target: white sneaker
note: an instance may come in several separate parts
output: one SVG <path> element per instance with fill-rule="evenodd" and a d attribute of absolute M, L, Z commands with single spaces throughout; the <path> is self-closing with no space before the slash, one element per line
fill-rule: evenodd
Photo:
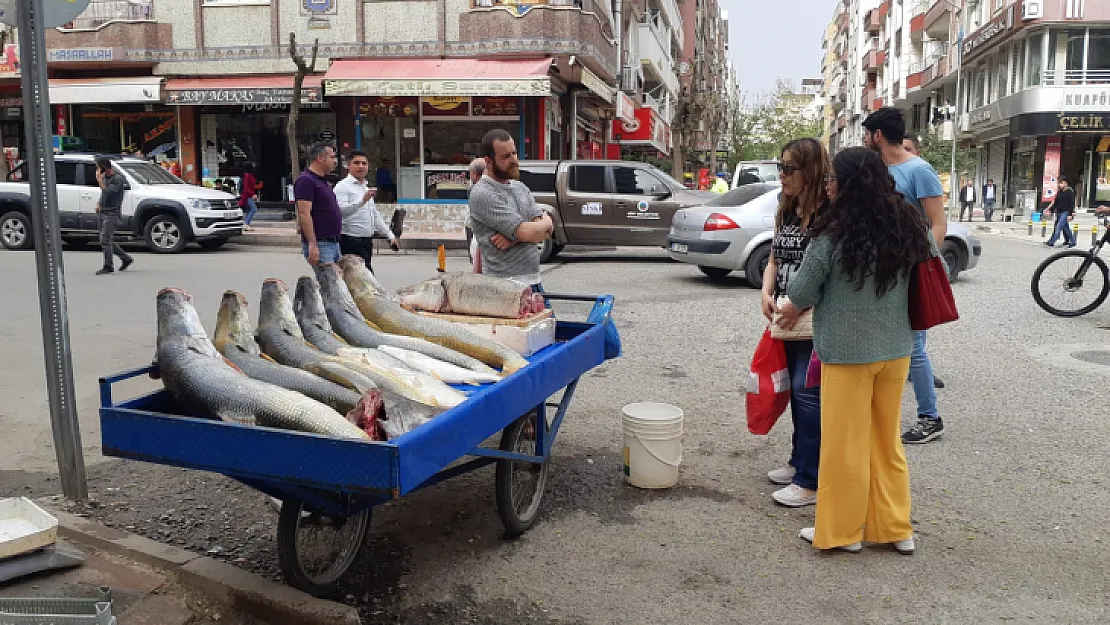
<path fill-rule="evenodd" d="M 815 533 L 815 528 L 811 527 L 800 529 L 798 536 L 812 545 Z M 862 545 L 859 541 L 852 544 L 839 547 L 838 549 L 851 553 L 859 553 L 862 549 Z"/>
<path fill-rule="evenodd" d="M 792 483 L 796 470 L 792 467 L 786 466 L 768 472 L 767 477 L 772 483 L 780 485 L 788 485 Z"/>
<path fill-rule="evenodd" d="M 773 499 L 780 504 L 789 507 L 801 507 L 815 504 L 817 499 L 817 495 L 816 491 L 806 489 L 794 484 L 792 484 L 784 488 L 776 491 L 772 495 Z"/>
<path fill-rule="evenodd" d="M 898 552 L 904 555 L 913 555 L 915 552 L 915 541 L 913 536 L 909 538 L 891 543 Z"/>

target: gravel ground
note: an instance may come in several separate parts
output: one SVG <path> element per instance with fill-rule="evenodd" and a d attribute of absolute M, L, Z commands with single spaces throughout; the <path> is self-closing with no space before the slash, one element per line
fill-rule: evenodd
<path fill-rule="evenodd" d="M 764 473 L 786 461 L 790 434 L 787 417 L 766 437 L 751 436 L 744 427 L 742 381 L 762 327 L 757 294 L 734 280 L 711 284 L 693 267 L 665 261 L 658 253 L 571 255 L 549 268 L 543 283 L 552 292 L 613 292 L 626 355 L 585 376 L 555 448 L 544 509 L 535 528 L 516 541 L 504 538 L 493 503 L 493 470 L 487 469 L 426 489 L 375 510 L 371 543 L 343 592 L 369 623 L 589 623 L 980 623 L 1017 620 L 1032 623 L 1104 623 L 1110 620 L 1110 560 L 1103 529 L 1110 510 L 1104 392 L 1110 367 L 1080 362 L 1074 354 L 1093 351 L 1110 355 L 1109 307 L 1081 319 L 1054 319 L 1038 310 L 1029 295 L 1028 276 L 1046 252 L 1034 244 L 984 236 L 984 261 L 954 285 L 963 320 L 930 334 L 930 353 L 947 386 L 938 396 L 949 433 L 937 443 L 908 449 L 919 552 L 912 559 L 875 547 L 857 555 L 817 553 L 796 538 L 798 528 L 812 524 L 813 509 L 789 510 L 773 505 Z M 94 518 L 160 540 L 217 556 L 273 578 L 276 568 L 273 539 L 277 516 L 259 494 L 218 476 L 113 460 L 89 469 L 97 505 L 84 511 Z M 680 486 L 661 492 L 641 492 L 622 483 L 620 406 L 650 400 L 677 403 L 687 414 Z M 37 474 L 0 473 L 0 486 L 27 485 L 30 493 L 56 493 L 56 485 Z M 908 386 L 902 414 L 907 425 L 915 414 Z"/>

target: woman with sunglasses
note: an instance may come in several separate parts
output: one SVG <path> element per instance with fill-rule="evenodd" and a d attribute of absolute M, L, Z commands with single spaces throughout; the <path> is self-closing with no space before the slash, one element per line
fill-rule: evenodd
<path fill-rule="evenodd" d="M 834 175 L 827 184 L 831 205 L 818 216 L 809 232 L 813 238 L 800 268 L 787 289 L 792 303 L 781 308 L 783 319 L 796 318 L 800 309 L 812 306 L 815 347 L 822 364 L 821 388 L 822 441 L 815 527 L 802 528 L 799 536 L 820 549 L 840 549 L 858 553 L 862 541 L 893 544 L 897 551 L 909 554 L 915 550 L 910 514 L 909 476 L 899 430 L 902 394 L 914 342 L 908 314 L 909 281 L 915 265 L 938 253 L 923 215 L 900 196 L 879 154 L 859 146 L 839 152 L 833 163 Z"/>
<path fill-rule="evenodd" d="M 823 146 L 813 138 L 790 141 L 781 151 L 778 167 L 782 188 L 776 215 L 771 257 L 763 276 L 762 297 L 762 312 L 770 321 L 778 309 L 777 303 L 787 292 L 787 288 L 801 265 L 809 242 L 808 230 L 826 202 L 823 180 L 830 169 L 828 156 Z M 813 350 L 812 337 L 799 336 L 797 340 L 784 341 L 791 384 L 791 411 L 794 430 L 791 455 L 788 465 L 767 473 L 771 482 L 785 486 L 772 494 L 773 500 L 785 506 L 798 508 L 817 502 L 818 474 L 821 440 L 820 388 L 806 388 L 806 377 Z M 788 330 L 795 324 L 791 320 Z"/>

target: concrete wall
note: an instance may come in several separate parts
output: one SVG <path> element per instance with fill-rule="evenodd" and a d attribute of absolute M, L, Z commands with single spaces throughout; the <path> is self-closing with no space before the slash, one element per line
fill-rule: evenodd
<path fill-rule="evenodd" d="M 373 2 L 367 4 L 364 18 L 365 26 L 365 42 L 373 44 L 393 44 L 434 42 L 438 40 L 437 2 L 429 1 L 400 0 L 396 1 Z"/>

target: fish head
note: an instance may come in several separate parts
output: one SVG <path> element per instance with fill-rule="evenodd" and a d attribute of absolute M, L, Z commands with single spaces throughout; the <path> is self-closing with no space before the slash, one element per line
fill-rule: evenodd
<path fill-rule="evenodd" d="M 223 295 L 217 317 L 217 323 L 214 333 L 214 344 L 221 350 L 228 344 L 236 346 L 249 353 L 256 355 L 260 354 L 260 350 L 253 336 L 254 331 L 249 317 L 247 301 L 243 294 L 233 290 L 227 290 Z"/>
<path fill-rule="evenodd" d="M 282 280 L 274 278 L 267 278 L 263 283 L 260 297 L 258 326 L 276 325 L 286 332 L 297 338 L 303 339 L 303 335 L 297 323 L 292 303 L 288 294 L 288 288 Z"/>
<path fill-rule="evenodd" d="M 182 341 L 197 346 L 198 350 L 208 355 L 218 355 L 208 340 L 207 334 L 193 305 L 191 296 L 183 289 L 170 287 L 161 289 L 157 295 L 157 343 L 160 345 L 168 341 Z"/>
<path fill-rule="evenodd" d="M 297 283 L 296 292 L 293 303 L 295 316 L 300 324 L 309 324 L 331 332 L 331 328 L 327 318 L 321 293 L 320 283 L 314 278 L 310 276 L 302 276 Z"/>
<path fill-rule="evenodd" d="M 392 299 L 391 295 L 387 293 L 370 270 L 366 267 L 365 262 L 362 258 L 354 255 L 343 255 L 337 263 L 342 270 L 342 276 L 350 293 L 354 295 L 362 294 L 386 297 Z"/>
<path fill-rule="evenodd" d="M 317 268 L 317 275 L 320 285 L 323 301 L 341 308 L 345 311 L 357 314 L 360 319 L 361 314 L 344 279 L 344 271 L 337 265 L 328 263 Z M 354 257 L 361 263 L 362 258 Z"/>

